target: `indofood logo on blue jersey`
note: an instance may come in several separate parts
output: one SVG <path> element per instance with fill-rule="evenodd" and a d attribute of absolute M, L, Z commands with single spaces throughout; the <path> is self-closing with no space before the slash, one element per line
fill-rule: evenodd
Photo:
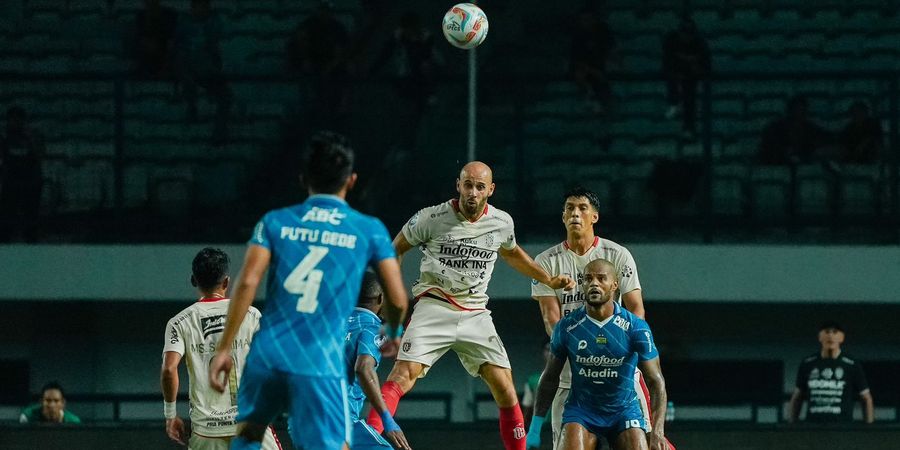
<path fill-rule="evenodd" d="M 589 366 L 617 367 L 622 365 L 624 363 L 625 357 L 623 356 L 619 358 L 612 358 L 605 355 L 594 355 L 588 356 L 576 355 L 576 363 Z"/>

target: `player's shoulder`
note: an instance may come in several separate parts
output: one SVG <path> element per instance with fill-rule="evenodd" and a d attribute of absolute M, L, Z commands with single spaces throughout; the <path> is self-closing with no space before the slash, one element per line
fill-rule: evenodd
<path fill-rule="evenodd" d="M 617 316 L 622 319 L 618 321 L 614 320 L 613 322 L 625 331 L 645 330 L 650 328 L 648 322 L 620 305 L 616 304 L 617 312 Z"/>
<path fill-rule="evenodd" d="M 178 326 L 186 320 L 192 316 L 198 314 L 198 307 L 199 303 L 193 303 L 183 309 L 178 313 L 170 318 L 169 324 L 173 326 Z"/>
<path fill-rule="evenodd" d="M 455 211 L 452 203 L 452 199 L 438 204 L 424 207 L 414 213 L 407 222 L 406 227 L 413 228 L 421 224 L 426 224 L 448 219 L 447 218 L 452 217 Z"/>
<path fill-rule="evenodd" d="M 584 307 L 582 306 L 564 317 L 559 321 L 559 326 L 563 331 L 567 332 L 571 331 L 586 320 L 587 320 L 586 311 Z"/>
<path fill-rule="evenodd" d="M 505 211 L 491 204 L 487 204 L 488 212 L 487 219 L 498 221 L 510 226 L 514 223 L 511 215 Z"/>
<path fill-rule="evenodd" d="M 839 358 L 840 362 L 849 366 L 853 366 L 858 364 L 858 360 L 851 355 L 846 355 L 843 352 Z"/>
<path fill-rule="evenodd" d="M 248 310 L 247 314 L 253 317 L 257 320 L 259 320 L 260 319 L 262 314 L 261 313 L 257 307 L 251 305 Z"/>
<path fill-rule="evenodd" d="M 564 243 L 560 242 L 546 249 L 538 254 L 535 258 L 535 260 L 552 260 L 556 259 L 565 252 L 565 248 Z"/>
<path fill-rule="evenodd" d="M 602 237 L 597 237 L 598 241 L 596 246 L 595 251 L 606 253 L 610 255 L 614 258 L 627 255 L 631 255 L 630 254 L 629 250 L 624 246 L 616 242 Z"/>
<path fill-rule="evenodd" d="M 815 362 L 820 359 L 820 355 L 819 353 L 815 353 L 810 355 L 809 355 L 802 360 L 800 364 L 811 364 Z"/>

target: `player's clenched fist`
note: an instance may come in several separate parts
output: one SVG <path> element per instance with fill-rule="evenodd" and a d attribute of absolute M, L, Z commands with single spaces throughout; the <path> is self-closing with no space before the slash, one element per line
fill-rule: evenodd
<path fill-rule="evenodd" d="M 209 374 L 209 378 L 211 387 L 220 393 L 224 391 L 227 385 L 228 379 L 227 374 L 232 370 L 233 360 L 227 352 L 217 352 L 210 363 Z"/>
<path fill-rule="evenodd" d="M 546 285 L 554 289 L 559 289 L 570 290 L 576 287 L 576 281 L 569 276 L 565 275 L 560 275 L 551 278 L 549 283 Z"/>

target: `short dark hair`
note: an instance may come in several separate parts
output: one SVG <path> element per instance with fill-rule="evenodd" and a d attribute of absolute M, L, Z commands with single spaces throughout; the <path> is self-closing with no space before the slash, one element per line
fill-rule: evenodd
<path fill-rule="evenodd" d="M 312 139 L 307 150 L 303 172 L 304 183 L 314 192 L 330 194 L 338 192 L 353 172 L 354 160 L 354 153 L 347 138 L 340 134 L 328 131 L 320 131 Z"/>
<path fill-rule="evenodd" d="M 206 290 L 217 287 L 225 278 L 229 272 L 230 259 L 224 251 L 216 248 L 207 247 L 198 252 L 193 261 L 192 266 L 192 273 L 199 289 Z"/>
<path fill-rule="evenodd" d="M 59 391 L 63 399 L 66 397 L 65 392 L 59 382 L 55 381 L 50 381 L 44 385 L 41 389 L 41 397 L 49 390 L 54 390 L 54 389 Z"/>
<path fill-rule="evenodd" d="M 563 197 L 564 202 L 571 197 L 582 197 L 586 198 L 593 208 L 598 212 L 600 211 L 599 204 L 599 199 L 596 193 L 579 185 L 573 187 L 566 192 Z"/>
<path fill-rule="evenodd" d="M 383 292 L 377 275 L 372 270 L 368 270 L 364 272 L 363 278 L 361 283 L 361 287 L 358 299 L 358 305 L 374 303 L 374 299 L 377 299 Z"/>
<path fill-rule="evenodd" d="M 821 325 L 819 329 L 820 331 L 829 329 L 833 329 L 837 331 L 844 332 L 844 330 L 842 326 L 837 322 L 833 320 L 830 320 L 825 322 Z"/>

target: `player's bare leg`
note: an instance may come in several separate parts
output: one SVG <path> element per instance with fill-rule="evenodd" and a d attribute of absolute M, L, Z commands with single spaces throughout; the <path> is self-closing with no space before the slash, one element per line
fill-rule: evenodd
<path fill-rule="evenodd" d="M 581 425 L 577 423 L 566 423 L 563 428 L 561 441 L 559 445 L 562 450 L 593 450 L 597 448 L 598 440 L 597 436 L 589 431 Z"/>
<path fill-rule="evenodd" d="M 411 390 L 418 378 L 422 373 L 425 367 L 423 364 L 417 362 L 397 360 L 381 389 L 382 396 L 391 415 L 395 414 L 400 398 Z M 379 433 L 383 432 L 384 428 L 381 418 L 373 408 L 370 412 L 366 420 L 369 425 Z"/>
<path fill-rule="evenodd" d="M 510 369 L 497 366 L 486 362 L 479 367 L 479 375 L 485 380 L 500 411 L 500 427 L 501 437 L 507 450 L 525 450 L 526 447 L 524 421 L 519 404 L 515 387 Z"/>
<path fill-rule="evenodd" d="M 640 428 L 629 428 L 620 433 L 615 439 L 615 442 L 613 446 L 614 450 L 648 450 L 649 448 L 644 430 Z"/>
<path fill-rule="evenodd" d="M 424 369 L 424 365 L 416 362 L 397 360 L 386 380 L 386 382 L 393 382 L 398 385 L 404 394 L 409 392 L 412 388 Z"/>
<path fill-rule="evenodd" d="M 504 368 L 487 363 L 480 367 L 479 373 L 488 386 L 496 402 L 498 407 L 503 408 L 514 406 L 518 403 L 517 394 L 510 369 Z"/>

